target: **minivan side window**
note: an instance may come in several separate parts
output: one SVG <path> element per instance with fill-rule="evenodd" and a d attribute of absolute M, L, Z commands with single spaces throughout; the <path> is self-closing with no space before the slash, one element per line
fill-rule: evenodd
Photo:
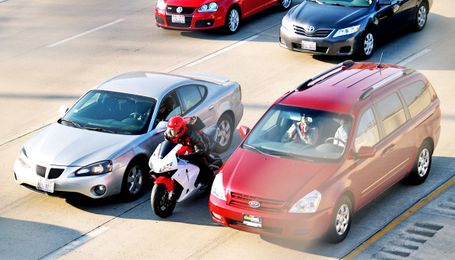
<path fill-rule="evenodd" d="M 361 117 L 359 123 L 354 144 L 355 149 L 357 152 L 359 148 L 363 146 L 368 146 L 372 147 L 379 142 L 379 133 L 376 121 L 373 112 L 371 108 L 370 108 L 364 112 Z"/>
<path fill-rule="evenodd" d="M 387 136 L 406 122 L 406 115 L 403 106 L 399 97 L 397 93 L 393 93 L 382 100 L 376 103 L 376 108 L 379 114 L 379 117 L 383 124 L 385 137 Z"/>
<path fill-rule="evenodd" d="M 400 89 L 400 91 L 405 101 L 412 119 L 421 112 L 431 104 L 431 95 L 428 89 L 423 81 L 419 81 L 411 84 Z"/>

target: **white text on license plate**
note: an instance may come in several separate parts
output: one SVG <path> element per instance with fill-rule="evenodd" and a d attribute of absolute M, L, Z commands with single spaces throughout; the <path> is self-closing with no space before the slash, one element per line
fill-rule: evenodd
<path fill-rule="evenodd" d="M 316 42 L 306 41 L 302 41 L 302 49 L 315 51 L 316 49 Z"/>
<path fill-rule="evenodd" d="M 243 214 L 243 224 L 249 226 L 257 228 L 262 228 L 262 218 L 260 217 L 247 214 Z"/>
<path fill-rule="evenodd" d="M 172 18 L 171 16 L 172 23 L 179 23 L 184 24 L 185 22 L 185 16 L 183 15 L 172 15 Z"/>
<path fill-rule="evenodd" d="M 39 190 L 45 191 L 46 192 L 53 193 L 54 191 L 54 184 L 55 183 L 44 180 L 38 180 L 36 188 Z"/>

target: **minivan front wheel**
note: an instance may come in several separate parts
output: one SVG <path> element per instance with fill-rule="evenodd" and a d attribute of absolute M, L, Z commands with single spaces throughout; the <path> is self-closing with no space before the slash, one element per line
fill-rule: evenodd
<path fill-rule="evenodd" d="M 336 243 L 340 242 L 345 239 L 350 229 L 352 217 L 352 204 L 349 198 L 344 195 L 339 201 L 334 209 L 332 220 L 331 224 L 328 231 L 326 235 L 327 240 L 332 243 Z"/>
<path fill-rule="evenodd" d="M 413 168 L 409 175 L 407 177 L 405 181 L 411 184 L 416 184 L 414 185 L 420 184 L 424 182 L 428 176 L 430 171 L 432 160 L 432 147 L 428 142 L 424 142 L 420 148 L 419 149 L 417 157 Z"/>

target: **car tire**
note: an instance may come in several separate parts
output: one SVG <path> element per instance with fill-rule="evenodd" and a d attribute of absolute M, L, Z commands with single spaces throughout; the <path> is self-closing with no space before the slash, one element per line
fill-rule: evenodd
<path fill-rule="evenodd" d="M 124 174 L 122 185 L 122 195 L 127 201 L 131 201 L 137 199 L 144 192 L 146 185 L 146 180 L 147 171 L 145 166 L 137 161 L 132 161 L 128 166 Z"/>
<path fill-rule="evenodd" d="M 292 5 L 292 0 L 281 0 L 280 2 L 279 9 L 283 11 L 286 10 L 288 10 Z"/>
<path fill-rule="evenodd" d="M 221 116 L 216 125 L 215 135 L 214 140 L 215 138 L 215 146 L 214 151 L 220 153 L 224 152 L 229 148 L 233 138 L 233 135 L 234 125 L 232 117 L 226 114 L 225 114 Z"/>
<path fill-rule="evenodd" d="M 169 193 L 167 190 L 165 185 L 161 184 L 155 184 L 152 190 L 151 195 L 151 206 L 153 210 L 156 215 L 162 218 L 166 218 L 170 216 L 173 212 L 174 209 L 176 205 L 176 199 L 174 198 L 169 199 Z"/>
<path fill-rule="evenodd" d="M 405 179 L 405 182 L 411 184 L 416 185 L 420 184 L 424 182 L 428 176 L 431 168 L 432 158 L 432 154 L 433 150 L 431 144 L 426 141 L 420 146 L 413 168 L 409 174 Z"/>
<path fill-rule="evenodd" d="M 357 56 L 360 60 L 364 60 L 370 58 L 373 54 L 376 42 L 375 33 L 371 30 L 365 30 L 365 31 L 360 39 L 359 46 L 357 52 Z"/>
<path fill-rule="evenodd" d="M 332 220 L 328 230 L 325 238 L 328 242 L 333 243 L 338 243 L 345 239 L 350 229 L 352 220 L 352 202 L 347 196 L 343 196 L 338 202 L 334 210 Z"/>
<path fill-rule="evenodd" d="M 226 15 L 224 28 L 223 28 L 225 33 L 228 34 L 233 34 L 237 32 L 239 28 L 240 24 L 240 12 L 237 7 L 231 7 L 228 11 Z"/>
<path fill-rule="evenodd" d="M 422 1 L 422 2 L 418 7 L 415 18 L 414 19 L 414 24 L 413 28 L 415 31 L 419 31 L 423 30 L 427 22 L 428 14 L 428 5 L 426 1 Z"/>

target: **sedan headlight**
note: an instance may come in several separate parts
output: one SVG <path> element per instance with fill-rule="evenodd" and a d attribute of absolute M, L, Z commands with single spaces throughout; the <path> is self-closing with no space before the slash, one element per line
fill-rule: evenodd
<path fill-rule="evenodd" d="M 320 192 L 316 190 L 313 190 L 313 191 L 303 197 L 295 203 L 289 211 L 289 213 L 312 213 L 316 212 L 317 209 L 321 200 L 322 196 Z"/>
<path fill-rule="evenodd" d="M 212 185 L 211 194 L 221 200 L 226 201 L 225 190 L 223 184 L 222 172 L 221 172 L 216 175 Z"/>
<path fill-rule="evenodd" d="M 160 10 L 165 10 L 166 6 L 166 4 L 164 0 L 157 0 L 157 4 L 156 7 Z"/>
<path fill-rule="evenodd" d="M 360 25 L 355 25 L 357 26 L 353 26 L 337 30 L 333 37 L 335 38 L 338 37 L 352 34 L 358 32 L 360 29 Z"/>
<path fill-rule="evenodd" d="M 28 156 L 25 149 L 23 147 L 20 152 L 18 160 L 19 160 L 19 161 L 24 167 L 29 168 L 30 168 L 30 166 Z"/>
<path fill-rule="evenodd" d="M 285 15 L 282 20 L 282 27 L 286 29 L 287 30 L 292 30 L 292 24 L 290 20 L 290 17 L 287 15 Z"/>
<path fill-rule="evenodd" d="M 83 176 L 98 175 L 107 173 L 112 172 L 113 166 L 113 165 L 112 161 L 108 160 L 106 161 L 98 162 L 81 168 L 75 172 L 76 177 L 77 176 Z"/>
<path fill-rule="evenodd" d="M 198 12 L 216 12 L 218 9 L 218 4 L 215 2 L 210 2 L 212 3 L 205 4 L 201 6 L 198 10 Z"/>

